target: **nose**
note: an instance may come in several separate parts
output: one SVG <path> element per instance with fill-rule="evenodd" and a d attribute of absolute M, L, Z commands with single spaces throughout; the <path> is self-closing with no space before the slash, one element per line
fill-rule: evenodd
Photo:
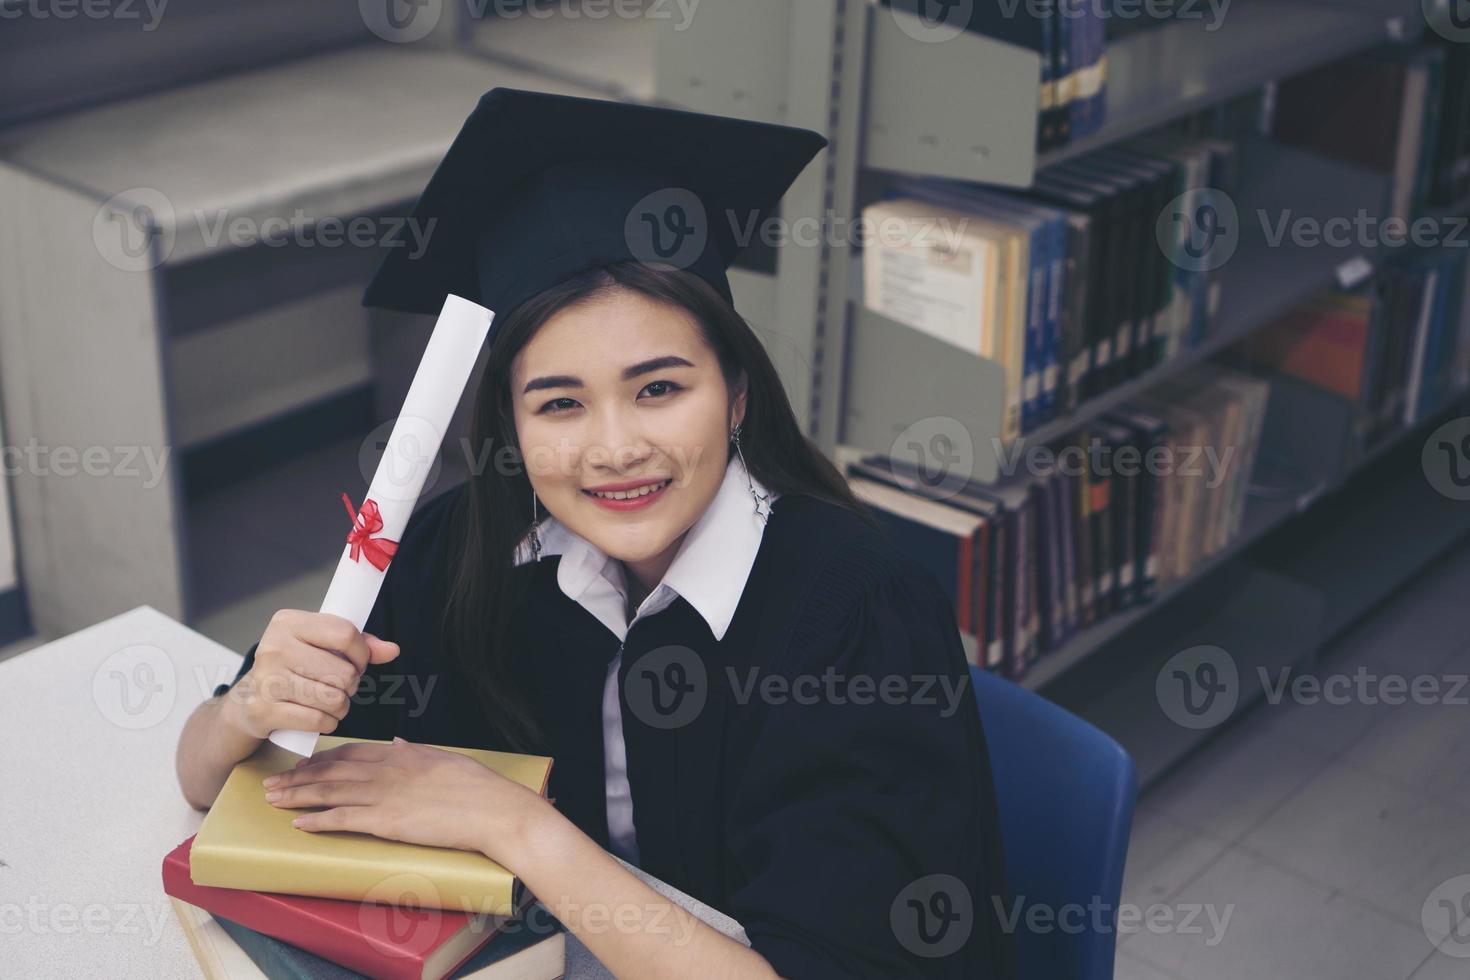
<path fill-rule="evenodd" d="M 655 448 L 648 438 L 633 406 L 611 404 L 603 407 L 596 414 L 590 443 L 586 449 L 589 464 L 600 473 L 622 473 L 635 471 L 654 454 Z"/>

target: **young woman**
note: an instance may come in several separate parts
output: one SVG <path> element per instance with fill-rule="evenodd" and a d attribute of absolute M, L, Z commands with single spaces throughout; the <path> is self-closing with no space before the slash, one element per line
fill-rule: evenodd
<path fill-rule="evenodd" d="M 732 307 L 725 270 L 739 245 L 713 213 L 759 218 L 825 142 L 801 130 L 665 110 L 496 90 L 483 99 L 418 203 L 416 216 L 453 218 L 418 265 L 394 254 L 369 288 L 366 302 L 432 313 L 450 290 L 499 310 L 469 433 L 478 465 L 468 481 L 422 504 L 408 525 L 364 632 L 337 617 L 292 609 L 277 613 L 235 677 L 192 717 L 179 746 L 179 775 L 187 800 L 207 808 L 230 772 L 274 728 L 296 728 L 385 741 L 324 751 L 262 789 L 276 806 L 304 810 L 296 825 L 482 852 L 511 870 L 616 976 L 1012 977 L 1015 953 L 996 913 L 1008 901 L 988 757 L 952 610 L 935 579 L 887 543 L 831 465 L 802 434 L 763 345 Z M 532 752 L 555 759 L 547 800 L 438 745 Z M 671 905 L 610 857 L 609 851 L 738 919 L 751 941 L 746 948 Z M 675 263 L 645 261 L 674 228 L 704 240 Z M 486 151 L 512 132 L 534 157 L 497 165 Z"/>

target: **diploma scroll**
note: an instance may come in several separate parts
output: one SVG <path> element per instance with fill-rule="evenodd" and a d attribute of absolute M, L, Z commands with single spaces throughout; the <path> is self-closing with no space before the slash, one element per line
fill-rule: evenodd
<path fill-rule="evenodd" d="M 374 606 L 393 555 L 441 447 L 446 432 L 495 317 L 491 311 L 453 294 L 447 296 L 361 507 L 354 511 L 351 501 L 343 495 L 353 525 L 320 611 L 342 616 L 362 630 Z M 271 732 L 269 741 L 300 756 L 312 756 L 319 733 L 283 729 Z"/>

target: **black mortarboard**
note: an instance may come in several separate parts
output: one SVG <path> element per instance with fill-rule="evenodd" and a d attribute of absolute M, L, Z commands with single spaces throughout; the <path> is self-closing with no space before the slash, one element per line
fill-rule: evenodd
<path fill-rule="evenodd" d="M 415 256 L 406 228 L 401 230 L 364 294 L 363 305 L 430 314 L 438 313 L 448 292 L 475 301 L 501 316 L 540 291 L 593 266 L 631 260 L 669 264 L 699 275 L 730 300 L 726 268 L 812 157 L 827 144 L 822 136 L 808 130 L 665 108 L 498 88 L 483 95 L 426 186 L 410 217 L 427 242 Z"/>

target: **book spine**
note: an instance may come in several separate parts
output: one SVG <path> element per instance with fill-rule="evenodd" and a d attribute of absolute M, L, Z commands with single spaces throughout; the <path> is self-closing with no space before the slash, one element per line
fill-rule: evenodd
<path fill-rule="evenodd" d="M 1115 563 L 1111 525 L 1111 481 L 1096 461 L 1093 453 L 1089 451 L 1087 466 L 1089 520 L 1092 539 L 1096 588 L 1095 603 L 1097 617 L 1101 618 L 1114 611 Z M 1089 450 L 1100 441 L 1096 433 L 1089 431 L 1087 437 Z"/>
<path fill-rule="evenodd" d="M 1049 15 L 1050 11 L 1043 9 L 1041 13 L 1040 78 L 1038 133 L 1037 148 L 1040 152 L 1059 146 L 1055 112 L 1057 100 L 1056 71 L 1056 51 L 1053 42 L 1055 24 Z"/>
<path fill-rule="evenodd" d="M 1048 239 L 1042 228 L 1032 229 L 1030 236 L 1030 255 L 1026 297 L 1027 307 L 1024 331 L 1023 387 L 1021 425 L 1023 433 L 1035 427 L 1039 420 L 1044 333 L 1047 301 L 1047 285 L 1049 262 Z"/>
<path fill-rule="evenodd" d="M 1096 600 L 1096 589 L 1097 583 L 1094 567 L 1088 469 L 1085 463 L 1074 482 L 1074 512 L 1076 516 L 1074 537 L 1079 595 L 1079 619 L 1082 626 L 1092 625 L 1099 617 Z M 1080 433 L 1075 444 L 1082 452 L 1086 460 L 1086 434 Z"/>
<path fill-rule="evenodd" d="M 1041 422 L 1056 418 L 1061 358 L 1061 332 L 1066 279 L 1068 224 L 1065 218 L 1058 216 L 1049 226 L 1049 257 L 1045 325 L 1043 339 L 1041 386 L 1038 415 Z"/>

